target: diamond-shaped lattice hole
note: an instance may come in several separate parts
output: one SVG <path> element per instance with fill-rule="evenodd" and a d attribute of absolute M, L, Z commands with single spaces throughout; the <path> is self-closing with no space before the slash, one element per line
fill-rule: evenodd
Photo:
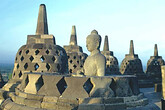
<path fill-rule="evenodd" d="M 70 60 L 70 64 L 71 63 L 74 61 Z"/>
<path fill-rule="evenodd" d="M 47 62 L 46 67 L 49 72 L 50 66 Z"/>
<path fill-rule="evenodd" d="M 46 59 L 42 56 L 40 59 L 42 62 Z"/>
<path fill-rule="evenodd" d="M 83 68 L 83 65 L 80 65 L 81 68 Z"/>
<path fill-rule="evenodd" d="M 39 67 L 40 66 L 36 63 L 34 66 L 34 67 L 36 71 Z"/>
<path fill-rule="evenodd" d="M 15 61 L 17 61 L 17 57 L 16 56 Z"/>
<path fill-rule="evenodd" d="M 69 60 L 70 57 L 71 56 L 67 56 Z"/>
<path fill-rule="evenodd" d="M 21 61 L 25 60 L 24 59 L 23 55 L 21 58 Z"/>
<path fill-rule="evenodd" d="M 28 67 L 28 66 L 27 62 L 24 66 L 25 71 Z"/>
<path fill-rule="evenodd" d="M 19 64 L 17 64 L 17 70 L 19 68 Z"/>
<path fill-rule="evenodd" d="M 38 50 L 36 50 L 35 53 L 35 55 L 38 55 L 40 51 Z"/>
<path fill-rule="evenodd" d="M 89 94 L 93 87 L 93 85 L 90 80 L 89 78 L 84 84 L 83 87 L 88 94 Z"/>
<path fill-rule="evenodd" d="M 73 65 L 74 69 L 78 66 L 74 65 Z"/>
<path fill-rule="evenodd" d="M 76 62 L 79 64 L 79 61 Z"/>
<path fill-rule="evenodd" d="M 29 50 L 26 50 L 26 54 L 30 53 L 29 52 Z"/>
<path fill-rule="evenodd" d="M 49 54 L 49 50 L 46 50 L 46 54 Z"/>
<path fill-rule="evenodd" d="M 53 63 L 55 61 L 55 57 L 53 55 L 52 59 Z"/>
<path fill-rule="evenodd" d="M 72 58 L 76 59 L 76 56 L 75 56 Z"/>
<path fill-rule="evenodd" d="M 22 52 L 22 49 L 19 53 L 20 56 Z"/>
<path fill-rule="evenodd" d="M 69 72 L 72 73 L 72 69 L 70 69 Z"/>
<path fill-rule="evenodd" d="M 22 75 L 22 72 L 20 70 L 19 77 L 19 79 Z"/>
<path fill-rule="evenodd" d="M 66 80 L 65 82 L 64 76 L 56 85 L 58 89 L 58 90 L 60 93 L 61 94 L 64 92 L 67 87 Z"/>
<path fill-rule="evenodd" d="M 38 82 L 35 83 L 37 91 L 41 90 L 40 89 L 44 84 L 42 76 L 36 81 Z"/>
<path fill-rule="evenodd" d="M 34 60 L 34 57 L 32 56 L 29 58 L 31 62 Z"/>

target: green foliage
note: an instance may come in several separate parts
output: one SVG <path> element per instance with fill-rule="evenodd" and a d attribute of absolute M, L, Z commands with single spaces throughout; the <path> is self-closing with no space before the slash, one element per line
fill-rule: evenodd
<path fill-rule="evenodd" d="M 12 73 L 9 73 L 8 75 L 8 79 L 9 81 L 12 77 Z"/>

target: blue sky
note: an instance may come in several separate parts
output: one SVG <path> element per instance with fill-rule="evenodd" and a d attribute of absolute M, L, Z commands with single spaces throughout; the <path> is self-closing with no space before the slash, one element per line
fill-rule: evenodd
<path fill-rule="evenodd" d="M 14 63 L 14 59 L 17 51 L 22 45 L 26 44 L 27 35 L 31 35 L 35 34 L 36 28 L 39 5 L 43 3 L 46 4 L 48 21 L 49 33 L 54 35 L 56 39 L 56 44 L 61 46 L 70 44 L 69 43 L 72 25 L 76 25 L 78 44 L 83 47 L 84 52 L 88 53 L 86 46 L 86 38 L 90 33 L 95 28 L 102 37 L 102 41 L 104 40 L 105 35 L 109 35 L 109 40 L 110 50 L 114 52 L 114 54 L 118 59 L 120 63 L 122 60 L 129 51 L 130 40 L 134 40 L 135 53 L 139 55 L 139 56 L 144 66 L 149 58 L 153 53 L 154 44 L 157 43 L 158 45 L 159 55 L 165 57 L 165 18 L 165 0 L 80 0 L 25 0 L 5 0 L 1 1 L 0 8 L 0 35 L 1 39 L 0 42 L 1 46 L 0 47 L 1 54 L 0 55 L 0 63 Z M 101 51 L 103 47 L 103 42 L 102 42 Z"/>

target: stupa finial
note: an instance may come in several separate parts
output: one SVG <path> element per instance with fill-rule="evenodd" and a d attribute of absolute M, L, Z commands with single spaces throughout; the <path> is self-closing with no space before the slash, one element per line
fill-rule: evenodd
<path fill-rule="evenodd" d="M 154 56 L 158 56 L 158 51 L 157 44 L 155 44 L 154 49 Z"/>
<path fill-rule="evenodd" d="M 45 4 L 41 4 L 39 9 L 38 18 L 37 27 L 36 31 L 36 35 L 47 34 L 48 34 L 48 28 L 47 19 L 46 8 Z"/>
<path fill-rule="evenodd" d="M 109 51 L 109 47 L 108 36 L 106 34 L 104 42 L 104 46 L 103 51 Z"/>
<path fill-rule="evenodd" d="M 77 45 L 77 41 L 76 28 L 74 24 L 72 27 L 72 30 L 70 40 L 70 45 Z"/>
<path fill-rule="evenodd" d="M 130 43 L 130 49 L 129 53 L 130 55 L 134 55 L 134 47 L 133 40 L 131 40 Z"/>

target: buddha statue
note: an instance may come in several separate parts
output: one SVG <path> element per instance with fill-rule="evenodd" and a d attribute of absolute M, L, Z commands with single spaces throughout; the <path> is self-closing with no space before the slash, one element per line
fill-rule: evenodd
<path fill-rule="evenodd" d="M 89 76 L 104 76 L 105 74 L 106 60 L 104 56 L 104 55 L 101 54 L 100 51 L 101 37 L 96 30 L 93 30 L 90 35 L 87 36 L 86 42 L 86 46 L 89 52 L 90 51 L 91 53 L 87 58 L 85 61 L 84 66 L 84 75 Z"/>

